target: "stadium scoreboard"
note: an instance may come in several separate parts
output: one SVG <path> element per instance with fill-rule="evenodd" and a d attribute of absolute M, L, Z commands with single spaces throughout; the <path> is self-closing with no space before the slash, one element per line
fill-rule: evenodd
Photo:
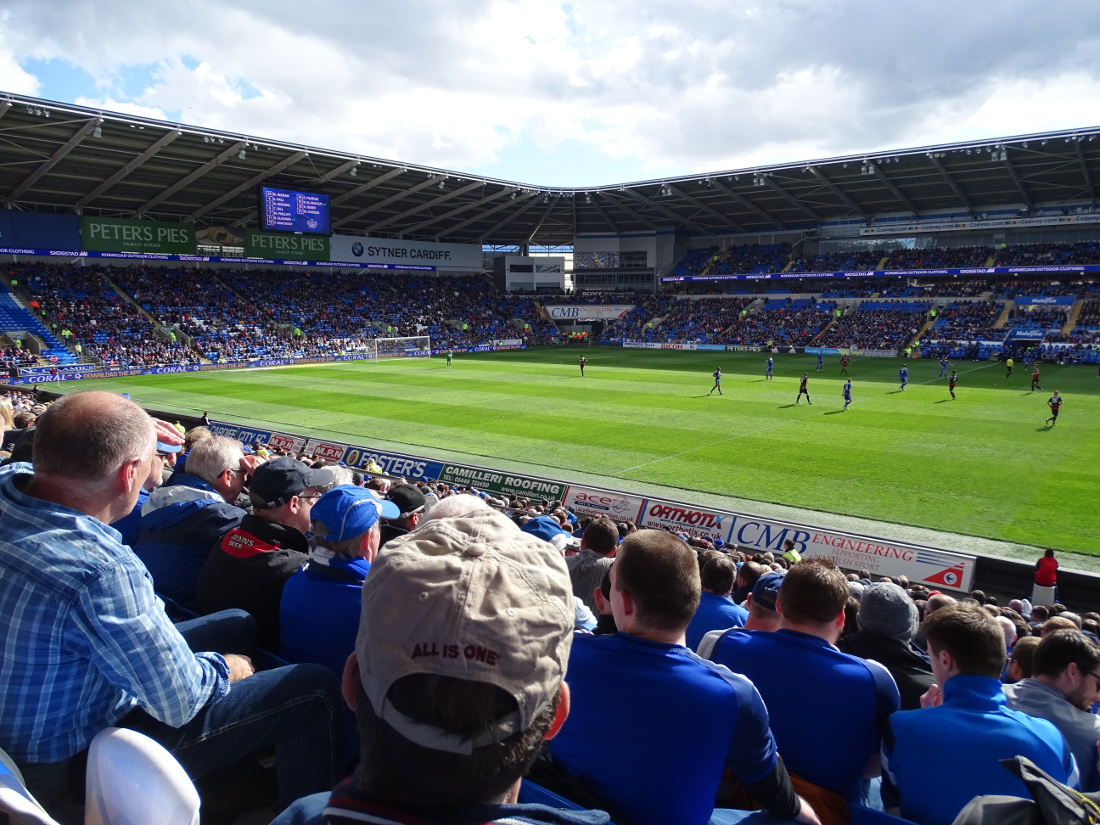
<path fill-rule="evenodd" d="M 260 207 L 261 229 L 267 231 L 300 232 L 314 234 L 330 234 L 329 195 L 296 191 L 264 186 L 260 190 Z"/>

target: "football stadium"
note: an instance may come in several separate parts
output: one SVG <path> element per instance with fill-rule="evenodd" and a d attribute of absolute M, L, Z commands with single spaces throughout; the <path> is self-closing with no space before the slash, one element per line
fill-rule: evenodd
<path fill-rule="evenodd" d="M 342 723 L 349 742 L 359 743 L 351 718 L 340 717 L 334 681 L 355 645 L 361 587 L 392 574 L 385 547 L 413 548 L 445 520 L 500 519 L 511 541 L 556 548 L 574 571 L 591 555 L 597 578 L 570 594 L 586 631 L 631 620 L 606 559 L 621 540 L 626 559 L 672 541 L 646 575 L 676 587 L 678 571 L 659 567 L 681 551 L 702 570 L 702 595 L 769 609 L 791 631 L 808 632 L 793 604 L 831 577 L 841 581 L 835 634 L 820 637 L 852 657 L 872 621 L 865 594 L 902 593 L 902 627 L 883 632 L 910 645 L 907 611 L 960 603 L 1006 637 L 1070 632 L 1092 646 L 1073 665 L 1073 679 L 1097 679 L 1100 463 L 1100 127 L 1004 137 L 582 188 L 540 186 L 0 92 L 0 254 L 6 274 L 0 296 L 4 449 L 10 472 L 0 508 L 7 545 L 40 552 L 74 595 L 88 584 L 41 531 L 58 531 L 89 560 L 103 541 L 127 548 L 126 618 L 94 628 L 122 713 L 91 707 L 89 714 L 160 740 L 198 783 L 203 804 L 234 806 L 240 775 L 275 783 L 270 765 L 296 773 L 266 800 L 271 813 L 347 774 L 343 762 L 318 777 L 317 748 L 331 755 Z M 615 822 L 707 822 L 680 800 L 658 821 L 584 767 L 587 744 L 568 722 L 539 781 L 527 780 L 518 801 L 609 809 Z M 38 796 L 58 789 L 48 770 L 77 758 L 103 766 L 85 718 L 49 742 L 23 720 L 0 726 L 1 742 Z M 788 739 L 806 722 L 772 716 L 775 739 L 793 774 L 844 804 L 839 822 L 878 822 L 884 805 L 838 761 L 832 774 Z M 153 688 L 133 701 L 123 660 L 158 674 L 158 654 L 139 655 L 114 635 L 131 622 L 175 658 L 195 650 L 251 651 L 249 656 L 207 654 L 178 708 Z M 882 663 L 854 687 L 829 670 L 821 688 L 844 695 L 852 739 L 879 736 L 856 717 L 880 700 L 912 711 L 913 674 L 877 682 Z M 317 620 L 296 589 L 357 571 L 351 615 L 328 593 L 344 632 L 334 666 L 317 635 L 287 635 Z M 709 657 L 749 676 L 722 681 L 772 710 L 785 694 L 724 634 Z M 192 708 L 225 693 L 241 696 L 234 712 L 278 720 L 240 743 Z M 414 721 L 397 700 L 374 720 L 430 749 L 451 723 Z M 414 656 L 496 661 L 492 638 L 462 647 L 442 634 L 418 639 Z M 270 697 L 284 690 L 331 709 L 323 736 Z M 483 597 L 490 612 L 535 580 L 510 561 Z M 19 668 L 18 703 L 84 643 L 64 641 L 61 658 Z M 104 458 L 148 420 L 158 419 L 154 456 Z M 600 681 L 573 652 L 574 717 L 601 724 L 584 697 Z M 783 769 L 758 803 L 788 822 L 791 787 Z M 230 608 L 251 614 L 257 647 L 211 621 Z M 263 700 L 237 687 L 240 667 L 255 685 L 296 673 L 301 683 L 270 686 Z M 97 617 L 65 618 L 85 596 L 71 595 L 54 631 L 63 639 Z M 899 770 L 904 821 L 931 823 Z M 776 589 L 800 568 L 825 570 L 776 605 Z M 766 653 L 806 672 L 819 664 L 779 649 Z M 919 650 L 924 683 L 949 672 Z M 540 589 L 495 618 L 550 598 Z M 47 797 L 49 813 L 76 819 L 59 797 Z M 443 568 L 426 572 L 421 602 L 441 579 Z M 349 536 L 362 543 L 362 559 L 336 546 Z M 6 595 L 12 615 L 28 613 L 23 596 Z M 746 625 L 742 616 L 707 629 Z"/>

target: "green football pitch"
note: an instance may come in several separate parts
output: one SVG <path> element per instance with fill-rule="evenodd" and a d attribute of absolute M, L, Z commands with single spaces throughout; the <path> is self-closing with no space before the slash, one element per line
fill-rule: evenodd
<path fill-rule="evenodd" d="M 580 474 L 629 491 L 633 484 L 662 485 L 690 502 L 690 490 L 1011 542 L 1100 555 L 1100 414 L 1100 384 L 1095 367 L 1042 366 L 1042 391 L 1029 392 L 1031 370 L 1020 365 L 1009 379 L 999 363 L 959 361 L 957 400 L 951 400 L 937 361 L 910 361 L 908 390 L 899 391 L 897 359 L 854 358 L 850 370 L 854 403 L 843 412 L 839 358 L 827 357 L 824 372 L 816 372 L 816 356 L 776 354 L 774 380 L 764 381 L 765 354 L 688 352 L 592 347 L 456 355 L 450 370 L 442 357 L 100 380 L 95 387 L 128 393 L 146 407 L 197 413 L 272 429 L 319 435 L 373 447 L 493 467 L 506 461 L 509 469 L 570 481 Z M 1066 397 L 1057 426 L 1046 426 L 1052 389 Z M 812 404 L 796 403 L 798 377 L 807 370 Z M 721 366 L 724 395 L 710 394 L 712 371 Z M 582 379 L 577 361 L 582 353 L 589 359 Z"/>

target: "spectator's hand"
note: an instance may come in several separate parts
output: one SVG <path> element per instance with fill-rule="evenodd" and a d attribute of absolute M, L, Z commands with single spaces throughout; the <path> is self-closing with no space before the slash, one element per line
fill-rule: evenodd
<path fill-rule="evenodd" d="M 799 796 L 801 807 L 799 812 L 795 818 L 796 821 L 808 825 L 822 825 L 816 813 L 807 801 Z"/>
<path fill-rule="evenodd" d="M 223 657 L 229 667 L 230 673 L 230 683 L 234 683 L 255 673 L 255 669 L 249 657 L 237 654 L 224 654 Z"/>
<path fill-rule="evenodd" d="M 184 437 L 169 423 L 153 417 L 153 421 L 156 431 L 156 437 L 159 442 L 174 446 L 179 446 L 184 444 Z"/>
<path fill-rule="evenodd" d="M 920 698 L 920 704 L 921 708 L 926 708 L 940 706 L 942 703 L 942 691 L 938 684 L 933 683 L 928 690 Z"/>
<path fill-rule="evenodd" d="M 258 455 L 252 454 L 242 456 L 240 463 L 241 466 L 245 471 L 247 475 L 251 476 L 260 465 L 266 460 Z"/>

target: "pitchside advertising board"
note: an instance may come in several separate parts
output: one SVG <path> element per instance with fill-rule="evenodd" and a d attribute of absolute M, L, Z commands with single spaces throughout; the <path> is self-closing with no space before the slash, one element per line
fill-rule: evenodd
<path fill-rule="evenodd" d="M 356 445 L 248 427 L 227 422 L 213 422 L 211 431 L 250 444 L 260 443 L 294 453 L 304 450 L 326 460 L 363 470 L 373 461 L 379 464 L 385 474 L 415 479 L 427 478 L 505 496 L 560 500 L 580 516 L 606 516 L 617 522 L 628 521 L 644 528 L 664 529 L 682 535 L 707 538 L 752 551 L 782 553 L 788 539 L 803 556 L 827 556 L 844 568 L 869 571 L 873 576 L 907 576 L 912 582 L 937 587 L 970 591 L 976 557 L 882 539 L 820 529 L 731 512 L 695 507 L 687 504 L 586 487 L 480 467 L 442 462 Z"/>
<path fill-rule="evenodd" d="M 503 496 L 561 501 L 579 516 L 606 516 L 617 522 L 632 522 L 643 528 L 664 529 L 682 535 L 706 538 L 751 551 L 782 553 L 788 539 L 803 556 L 826 556 L 844 568 L 869 571 L 872 576 L 906 576 L 913 582 L 935 587 L 970 591 L 975 567 L 975 557 L 878 538 L 822 529 L 743 514 L 588 487 L 482 467 L 444 462 L 363 446 L 217 421 L 210 427 L 214 434 L 235 438 L 246 444 L 260 443 L 295 454 L 303 450 L 326 460 L 363 470 L 373 461 L 381 466 L 385 474 L 413 479 L 427 478 Z"/>

